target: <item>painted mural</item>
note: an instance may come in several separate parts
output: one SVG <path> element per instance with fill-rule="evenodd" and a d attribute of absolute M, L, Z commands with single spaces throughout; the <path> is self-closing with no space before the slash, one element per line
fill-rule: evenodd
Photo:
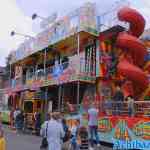
<path fill-rule="evenodd" d="M 150 141 L 150 122 L 148 118 L 136 118 L 112 116 L 104 116 L 100 115 L 98 123 L 99 136 L 100 136 L 101 141 L 106 141 L 104 142 L 112 143 L 116 140 L 121 141 L 133 141 L 137 140 L 146 141 Z M 75 120 L 80 118 L 81 120 L 82 125 L 86 127 L 88 126 L 88 118 L 87 113 L 84 112 L 81 116 L 72 117 L 71 120 L 68 117 L 68 122 L 75 122 Z M 71 125 L 70 123 L 69 125 Z"/>

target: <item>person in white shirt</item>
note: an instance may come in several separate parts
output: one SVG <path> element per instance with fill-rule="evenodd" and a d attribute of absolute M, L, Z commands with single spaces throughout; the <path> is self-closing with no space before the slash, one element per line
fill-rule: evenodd
<path fill-rule="evenodd" d="M 42 135 L 46 134 L 44 133 L 46 130 L 46 125 L 47 127 L 47 136 L 48 146 L 48 150 L 61 150 L 62 148 L 62 139 L 64 136 L 64 131 L 62 125 L 62 124 L 57 121 L 56 115 L 57 114 L 53 113 L 50 120 L 45 122 L 43 126 L 42 125 L 41 133 Z M 48 122 L 48 127 L 47 125 Z"/>
<path fill-rule="evenodd" d="M 97 128 L 98 130 L 98 111 L 94 106 L 94 105 L 93 103 L 91 107 L 88 111 L 88 115 L 89 117 L 88 124 L 91 138 L 90 136 L 90 139 L 91 145 L 90 149 L 93 149 L 95 139 L 96 141 L 96 143 L 98 147 L 100 147 L 100 143 Z"/>

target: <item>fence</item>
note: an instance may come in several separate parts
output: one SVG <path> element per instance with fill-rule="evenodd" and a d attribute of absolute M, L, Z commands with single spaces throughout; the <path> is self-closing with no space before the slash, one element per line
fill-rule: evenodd
<path fill-rule="evenodd" d="M 100 103 L 99 108 L 100 112 L 104 113 L 109 116 L 109 115 L 113 115 L 130 116 L 146 116 L 150 117 L 150 101 L 137 101 L 133 102 L 133 106 L 131 103 L 131 105 L 127 102 L 117 102 L 109 100 L 110 101 L 107 101 Z"/>
<path fill-rule="evenodd" d="M 88 71 L 87 71 L 85 63 L 86 63 L 84 59 L 83 61 L 83 58 L 80 58 L 79 61 L 71 61 L 65 62 L 61 64 L 51 66 L 46 68 L 46 70 L 42 69 L 38 69 L 35 71 L 29 72 L 25 75 L 18 79 L 12 79 L 11 82 L 11 87 L 13 87 L 13 88 L 19 85 L 19 86 L 32 83 L 33 82 L 36 80 L 48 80 L 56 77 L 56 78 L 60 76 L 64 73 L 66 73 L 65 70 L 69 69 L 68 74 L 71 75 L 83 75 L 83 74 L 87 76 L 95 76 L 95 68 L 89 68 Z"/>

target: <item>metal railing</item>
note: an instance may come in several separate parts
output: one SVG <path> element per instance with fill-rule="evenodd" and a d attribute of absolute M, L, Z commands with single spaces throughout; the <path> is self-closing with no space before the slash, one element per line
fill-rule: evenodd
<path fill-rule="evenodd" d="M 131 109 L 129 107 L 130 104 L 127 102 L 116 102 L 109 100 L 111 101 L 100 102 L 99 104 L 95 105 L 97 109 L 99 109 L 100 114 L 102 114 L 106 116 L 116 116 L 114 115 L 120 116 L 124 116 L 145 117 L 150 117 L 150 101 L 136 101 L 133 103 L 132 112 Z M 84 108 L 82 104 L 80 106 L 74 105 L 76 104 L 71 104 L 73 109 L 72 110 L 66 106 L 66 107 L 60 109 L 64 111 L 64 112 L 75 113 L 79 113 L 80 111 L 80 110 L 84 112 L 89 111 L 87 110 L 91 107 L 89 106 L 85 108 Z"/>
<path fill-rule="evenodd" d="M 80 57 L 79 62 L 75 62 L 70 60 L 68 62 L 64 62 L 64 63 L 52 66 L 46 68 L 46 70 L 42 69 L 37 69 L 36 71 L 32 72 L 28 72 L 28 74 L 27 75 L 23 75 L 21 78 L 17 79 L 11 79 L 11 87 L 16 87 L 18 85 L 24 85 L 30 82 L 34 82 L 36 80 L 42 80 L 46 79 L 48 80 L 52 77 L 57 77 L 61 75 L 68 67 L 70 71 L 71 69 L 71 72 L 69 73 L 80 75 L 78 74 L 84 75 L 82 74 L 89 76 L 95 76 L 95 69 L 97 68 L 93 68 L 91 67 L 87 69 L 85 64 L 86 62 L 81 58 Z"/>
<path fill-rule="evenodd" d="M 99 108 L 100 112 L 105 113 L 107 115 L 120 115 L 125 116 L 123 115 L 132 116 L 146 116 L 150 117 L 150 101 L 136 101 L 132 103 L 134 104 L 131 104 L 127 102 L 117 102 L 109 100 L 110 101 L 106 101 L 101 103 L 100 104 Z"/>

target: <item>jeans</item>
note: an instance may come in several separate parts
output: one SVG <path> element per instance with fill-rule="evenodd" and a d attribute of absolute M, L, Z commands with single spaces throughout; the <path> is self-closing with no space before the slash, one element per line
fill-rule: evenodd
<path fill-rule="evenodd" d="M 98 127 L 96 126 L 89 126 L 90 134 L 91 137 L 90 138 L 91 146 L 94 146 L 94 142 L 96 139 L 96 144 L 99 144 L 100 140 L 99 142 L 98 130 L 97 132 Z"/>
<path fill-rule="evenodd" d="M 128 110 L 128 114 L 130 117 L 134 116 L 134 109 L 131 107 L 129 107 Z"/>
<path fill-rule="evenodd" d="M 74 150 L 79 150 L 80 149 L 78 144 L 77 143 L 77 138 L 78 137 L 74 136 L 71 138 L 71 142 L 72 148 Z"/>

